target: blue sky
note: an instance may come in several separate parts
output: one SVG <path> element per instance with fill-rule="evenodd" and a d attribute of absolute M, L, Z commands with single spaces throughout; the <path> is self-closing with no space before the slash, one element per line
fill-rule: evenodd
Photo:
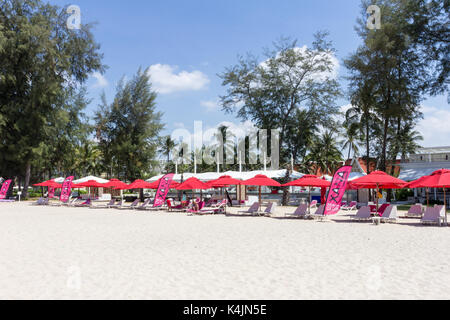
<path fill-rule="evenodd" d="M 63 6 L 74 4 L 81 8 L 82 23 L 95 22 L 94 34 L 105 56 L 104 63 L 110 67 L 103 76 L 92 77 L 88 84 L 89 95 L 94 100 L 87 111 L 91 115 L 99 102 L 100 95 L 104 90 L 109 102 L 113 99 L 116 85 L 122 76 L 132 76 L 138 69 L 151 67 L 155 88 L 159 90 L 158 109 L 164 113 L 163 120 L 166 124 L 166 135 L 180 126 L 192 130 L 194 121 L 201 120 L 205 127 L 213 127 L 223 121 L 232 122 L 239 126 L 239 120 L 231 115 L 225 115 L 217 105 L 217 98 L 225 91 L 217 74 L 223 72 L 225 68 L 236 63 L 238 54 L 252 53 L 262 55 L 263 47 L 270 47 L 273 41 L 284 35 L 298 39 L 298 46 L 310 45 L 317 30 L 328 30 L 337 52 L 337 57 L 341 63 L 339 77 L 345 76 L 345 69 L 342 65 L 342 60 L 355 50 L 361 42 L 353 28 L 361 11 L 359 0 L 334 1 L 330 0 L 265 0 L 261 1 L 251 0 L 153 0 L 149 1 L 133 0 L 126 1 L 86 0 L 63 1 L 51 0 L 52 4 Z M 446 97 L 435 97 L 424 102 L 425 120 L 420 123 L 419 128 L 425 136 L 424 146 L 450 145 L 450 129 L 439 124 L 446 120 L 450 121 L 450 112 Z M 346 99 L 340 99 L 337 104 L 344 106 L 349 104 Z"/>

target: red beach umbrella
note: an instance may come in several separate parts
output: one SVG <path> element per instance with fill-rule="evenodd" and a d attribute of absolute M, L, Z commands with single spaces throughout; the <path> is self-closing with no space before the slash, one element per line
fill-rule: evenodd
<path fill-rule="evenodd" d="M 253 178 L 242 182 L 241 184 L 243 185 L 252 186 L 258 186 L 259 188 L 259 202 L 261 205 L 261 188 L 262 186 L 266 186 L 281 187 L 281 184 L 274 180 L 267 177 L 268 176 L 262 175 L 258 175 Z"/>
<path fill-rule="evenodd" d="M 322 190 L 321 198 L 324 198 L 323 193 L 323 188 L 328 188 L 329 187 L 331 186 L 331 182 L 318 178 L 318 176 L 314 175 L 304 175 L 303 177 L 297 180 L 291 182 L 284 185 L 282 186 L 289 187 L 293 186 L 300 187 L 309 187 L 309 194 L 308 198 L 310 205 L 311 203 L 311 188 L 314 187 L 318 187 L 322 188 L 321 192 Z M 325 193 L 326 193 L 326 189 L 325 189 Z M 309 205 L 309 209 L 310 211 L 310 207 Z"/>
<path fill-rule="evenodd" d="M 449 221 L 447 220 L 446 199 L 446 189 L 450 187 L 450 170 L 446 169 L 442 169 L 434 172 L 429 176 L 422 177 L 421 179 L 417 180 L 413 183 L 409 184 L 411 188 L 419 188 L 423 187 L 430 188 L 443 188 L 444 194 L 445 221 L 445 225 Z"/>
<path fill-rule="evenodd" d="M 125 183 L 117 179 L 112 179 L 107 183 L 103 184 L 103 187 L 106 188 L 115 188 L 119 189 L 121 188 L 128 187 L 128 184 Z"/>
<path fill-rule="evenodd" d="M 399 189 L 404 188 L 407 183 L 400 179 L 391 176 L 384 172 L 380 171 L 374 171 L 368 175 L 358 178 L 352 181 L 351 186 L 357 188 L 376 189 L 378 195 L 380 187 L 382 189 Z M 377 212 L 379 207 L 378 196 L 377 197 Z"/>
<path fill-rule="evenodd" d="M 160 179 L 156 181 L 151 183 L 150 184 L 148 189 L 158 189 L 161 181 L 161 179 Z M 172 181 L 170 185 L 171 190 L 172 189 L 175 189 L 181 184 L 175 181 Z"/>
<path fill-rule="evenodd" d="M 127 190 L 134 189 L 150 189 L 151 184 L 148 182 L 138 179 L 126 187 L 122 188 L 125 189 L 129 189 Z"/>
<path fill-rule="evenodd" d="M 89 180 L 89 181 L 77 184 L 76 186 L 79 188 L 105 188 L 105 185 L 98 182 L 94 180 Z"/>
<path fill-rule="evenodd" d="M 49 180 L 44 182 L 43 182 L 39 184 L 35 184 L 34 186 L 39 187 L 49 187 L 58 188 L 62 188 L 62 184 L 60 184 L 56 182 L 53 180 Z"/>
<path fill-rule="evenodd" d="M 176 188 L 178 190 L 203 190 L 210 189 L 211 187 L 209 184 L 205 183 L 194 177 L 188 179 Z"/>
<path fill-rule="evenodd" d="M 321 187 L 319 188 L 326 187 L 324 188 L 330 187 L 331 183 L 329 181 L 321 179 L 314 175 L 304 175 L 303 177 L 297 180 L 288 183 L 283 185 L 285 187 L 289 187 L 293 186 L 298 187 Z"/>
<path fill-rule="evenodd" d="M 216 180 L 214 180 L 209 182 L 209 185 L 212 187 L 223 187 L 231 185 L 241 185 L 243 181 L 242 180 L 234 179 L 230 176 L 223 176 Z"/>

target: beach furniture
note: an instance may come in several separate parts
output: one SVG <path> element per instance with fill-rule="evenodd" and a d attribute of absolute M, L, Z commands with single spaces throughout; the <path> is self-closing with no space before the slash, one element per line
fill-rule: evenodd
<path fill-rule="evenodd" d="M 139 204 L 140 199 L 136 199 L 135 201 L 128 206 L 124 206 L 118 207 L 115 209 L 122 210 L 132 210 L 136 208 Z"/>
<path fill-rule="evenodd" d="M 168 199 L 166 202 L 168 207 L 168 211 L 171 212 L 185 212 L 187 208 L 185 206 L 181 205 L 174 206 L 172 203 L 172 201 Z"/>
<path fill-rule="evenodd" d="M 103 209 L 110 208 L 110 206 L 114 205 L 115 201 L 115 199 L 111 199 L 111 201 L 107 204 L 103 205 L 95 206 L 90 207 L 90 209 Z"/>
<path fill-rule="evenodd" d="M 90 207 L 92 206 L 92 202 L 91 199 L 87 199 L 86 201 L 80 204 L 76 204 L 73 206 L 78 207 Z"/>
<path fill-rule="evenodd" d="M 286 217 L 297 218 L 305 219 L 307 217 L 308 211 L 308 207 L 306 204 L 302 204 L 298 206 L 294 213 L 290 214 L 289 213 L 285 215 Z"/>
<path fill-rule="evenodd" d="M 352 203 L 351 201 L 349 205 L 346 204 L 341 207 L 342 210 L 349 211 L 357 210 L 357 203 L 356 201 L 352 201 Z"/>
<path fill-rule="evenodd" d="M 149 199 L 146 199 L 142 205 L 138 206 L 136 206 L 136 209 L 139 210 L 146 210 L 148 206 L 152 200 L 153 199 L 147 198 Z"/>
<path fill-rule="evenodd" d="M 317 208 L 318 202 L 317 200 L 313 200 L 312 202 L 311 200 L 310 207 L 313 208 Z"/>
<path fill-rule="evenodd" d="M 125 201 L 121 200 L 118 200 L 118 202 L 116 203 L 114 202 L 111 206 L 110 204 L 109 208 L 121 208 L 123 206 L 123 202 Z"/>
<path fill-rule="evenodd" d="M 396 222 L 398 218 L 397 206 L 391 205 L 389 206 L 388 206 L 381 217 L 381 222 Z"/>
<path fill-rule="evenodd" d="M 323 219 L 326 217 L 323 215 L 325 210 L 325 205 L 320 205 L 316 211 L 312 214 L 309 214 L 308 213 L 307 218 L 312 219 Z"/>
<path fill-rule="evenodd" d="M 423 214 L 423 212 L 422 205 L 420 204 L 415 204 L 417 205 L 413 205 L 409 210 L 406 216 L 412 218 L 422 218 Z"/>
<path fill-rule="evenodd" d="M 439 224 L 444 220 L 444 216 L 441 211 L 439 207 L 435 206 L 437 207 L 427 207 L 427 208 L 421 221 L 423 225 L 424 224 L 430 225 L 435 224 Z"/>
<path fill-rule="evenodd" d="M 353 220 L 358 221 L 367 221 L 371 219 L 371 211 L 369 206 L 364 206 L 359 209 L 356 215 L 352 217 Z"/>
<path fill-rule="evenodd" d="M 260 207 L 260 204 L 257 202 L 256 202 L 246 211 L 239 211 L 239 213 L 249 214 L 254 215 L 256 215 Z"/>
<path fill-rule="evenodd" d="M 31 204 L 35 206 L 40 206 L 44 204 L 44 201 L 45 199 L 41 197 L 42 198 L 40 198 L 35 202 Z"/>
<path fill-rule="evenodd" d="M 269 203 L 269 204 L 265 210 L 264 213 L 267 216 L 272 216 L 275 212 L 276 206 L 277 208 L 277 203 Z"/>

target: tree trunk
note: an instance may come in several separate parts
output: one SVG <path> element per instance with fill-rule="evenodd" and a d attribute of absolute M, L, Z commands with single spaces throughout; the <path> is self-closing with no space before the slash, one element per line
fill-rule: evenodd
<path fill-rule="evenodd" d="M 24 186 L 23 192 L 21 197 L 24 199 L 26 199 L 28 196 L 28 189 L 30 180 L 31 172 L 31 162 L 29 161 L 26 166 L 26 170 Z"/>

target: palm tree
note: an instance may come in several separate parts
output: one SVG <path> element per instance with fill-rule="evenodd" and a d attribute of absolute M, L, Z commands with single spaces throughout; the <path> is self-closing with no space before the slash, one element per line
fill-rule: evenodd
<path fill-rule="evenodd" d="M 345 121 L 343 124 L 343 132 L 344 140 L 341 142 L 343 150 L 348 148 L 348 154 L 347 159 L 350 159 L 352 151 L 355 158 L 359 153 L 359 146 L 364 137 L 361 135 L 360 126 L 357 122 L 349 122 Z"/>
<path fill-rule="evenodd" d="M 170 157 L 173 152 L 174 152 L 175 148 L 177 145 L 175 141 L 170 138 L 172 137 L 168 136 L 164 136 L 162 140 L 162 144 L 159 151 L 165 156 L 167 157 L 167 161 L 166 170 L 168 170 L 169 169 Z"/>
<path fill-rule="evenodd" d="M 306 157 L 308 163 L 316 166 L 316 169 L 320 169 L 325 174 L 332 174 L 342 160 L 342 155 L 338 148 L 339 144 L 334 136 L 334 133 L 328 130 L 318 137 L 312 148 L 310 153 Z"/>
<path fill-rule="evenodd" d="M 86 141 L 85 143 L 76 149 L 77 167 L 81 170 L 80 172 L 84 175 L 91 174 L 95 175 L 97 174 L 101 174 L 102 169 L 103 169 L 101 164 L 102 158 L 102 153 L 98 146 L 91 141 Z"/>

